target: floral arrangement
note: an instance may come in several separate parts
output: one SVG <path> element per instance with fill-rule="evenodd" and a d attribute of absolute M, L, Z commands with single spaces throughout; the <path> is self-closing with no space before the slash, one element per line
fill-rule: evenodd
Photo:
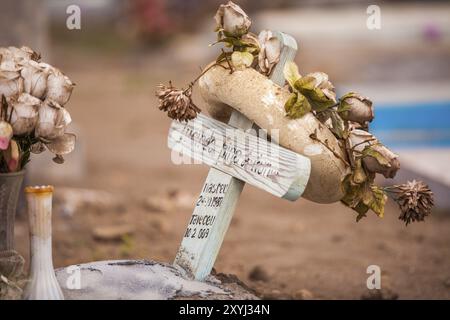
<path fill-rule="evenodd" d="M 350 169 L 350 173 L 343 180 L 341 185 L 345 195 L 340 202 L 356 211 L 358 222 L 370 210 L 380 217 L 384 217 L 384 207 L 389 195 L 398 204 L 402 213 L 399 218 L 407 224 L 416 221 L 423 221 L 431 212 L 433 205 L 433 194 L 425 183 L 414 180 L 401 185 L 382 187 L 375 184 L 376 173 L 392 179 L 400 167 L 398 156 L 387 148 L 374 136 L 370 133 L 368 124 L 374 119 L 374 110 L 372 101 L 356 92 L 350 92 L 337 99 L 333 84 L 329 80 L 328 75 L 322 72 L 314 72 L 302 76 L 296 64 L 292 62 L 285 65 L 284 74 L 291 95 L 285 104 L 285 116 L 295 120 L 310 112 L 332 132 L 345 152 L 346 158 L 343 158 L 330 147 L 327 141 L 322 141 L 313 133 L 310 138 L 319 142 L 329 149 Z M 251 21 L 245 12 L 237 5 L 230 1 L 226 4 L 221 4 L 215 16 L 217 40 L 213 45 L 221 42 L 224 46 L 215 62 L 207 68 L 184 89 L 176 89 L 170 82 L 169 86 L 159 85 L 155 93 L 159 100 L 159 109 L 167 112 L 170 118 L 181 121 L 188 121 L 195 118 L 200 110 L 192 101 L 192 88 L 201 76 L 214 66 L 218 66 L 228 69 L 232 72 L 245 68 L 253 68 L 268 77 L 281 57 L 281 42 L 268 30 L 263 30 L 258 36 L 250 32 Z"/>
<path fill-rule="evenodd" d="M 71 117 L 69 113 L 64 107 L 69 100 L 75 84 L 58 69 L 46 63 L 40 61 L 40 55 L 27 47 L 9 47 L 0 49 L 0 173 L 14 172 L 22 170 L 30 159 L 30 153 L 40 153 L 47 149 L 55 155 L 53 159 L 56 163 L 64 163 L 63 156 L 74 150 L 76 137 L 73 133 L 66 133 L 66 128 L 71 122 Z"/>

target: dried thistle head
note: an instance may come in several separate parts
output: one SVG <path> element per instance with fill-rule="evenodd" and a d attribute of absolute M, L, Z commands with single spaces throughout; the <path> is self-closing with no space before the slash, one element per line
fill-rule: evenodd
<path fill-rule="evenodd" d="M 431 211 L 434 204 L 433 194 L 428 185 L 421 181 L 413 180 L 401 185 L 396 185 L 388 188 L 385 190 L 392 194 L 394 199 L 398 204 L 402 212 L 398 219 L 405 221 L 407 226 L 410 222 L 419 221 L 423 221 L 425 217 L 431 214 Z"/>
<path fill-rule="evenodd" d="M 197 117 L 197 114 L 202 111 L 193 103 L 191 95 L 192 95 L 192 86 L 188 87 L 188 89 L 184 90 L 176 89 L 170 82 L 168 86 L 161 84 L 157 86 L 156 95 L 159 100 L 159 109 L 167 113 L 170 118 L 180 121 L 188 121 L 193 119 Z"/>

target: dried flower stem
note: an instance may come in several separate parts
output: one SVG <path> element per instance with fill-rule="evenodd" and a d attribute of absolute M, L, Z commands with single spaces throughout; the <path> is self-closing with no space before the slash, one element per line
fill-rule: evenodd
<path fill-rule="evenodd" d="M 207 72 L 214 67 L 219 66 L 224 67 L 219 63 L 215 63 L 202 70 L 201 71 L 201 72 L 195 79 L 190 82 L 188 86 L 184 91 L 185 93 L 192 88 L 199 79 Z M 229 63 L 230 69 L 231 67 Z M 171 83 L 171 81 L 168 82 Z"/>
<path fill-rule="evenodd" d="M 353 152 L 353 151 L 355 151 L 350 148 L 348 139 L 343 139 L 344 147 L 345 150 L 348 158 L 350 162 L 350 166 L 353 170 L 355 167 L 355 160 Z"/>
<path fill-rule="evenodd" d="M 367 143 L 371 141 L 375 141 L 378 139 L 374 138 L 370 138 L 370 139 L 365 140 L 354 145 L 349 149 L 354 152 L 355 152 L 355 151 L 360 153 L 360 151 L 355 150 L 356 147 L 362 144 L 363 144 Z"/>
<path fill-rule="evenodd" d="M 346 166 L 350 166 L 350 164 L 343 158 L 332 148 L 328 145 L 327 141 L 327 139 L 325 143 L 318 138 L 316 133 L 314 133 L 310 135 L 310 137 L 311 139 L 320 143 L 326 147 L 326 148 L 332 152 L 334 156 L 335 156 L 343 162 Z"/>
<path fill-rule="evenodd" d="M 225 58 L 226 61 L 230 70 L 230 74 L 231 74 L 235 71 L 234 70 L 232 66 L 231 63 L 228 58 L 228 57 L 225 52 L 223 48 L 221 49 L 223 54 L 224 54 Z"/>

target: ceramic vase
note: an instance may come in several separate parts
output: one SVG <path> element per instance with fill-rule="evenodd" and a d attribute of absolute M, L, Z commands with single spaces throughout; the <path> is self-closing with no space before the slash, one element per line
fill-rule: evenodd
<path fill-rule="evenodd" d="M 55 275 L 52 258 L 52 225 L 51 221 L 52 215 L 52 204 L 53 186 L 43 186 L 41 187 L 29 187 L 25 188 L 28 209 L 30 236 L 30 265 L 29 282 L 24 291 L 23 299 L 32 300 L 63 300 L 64 297 Z"/>

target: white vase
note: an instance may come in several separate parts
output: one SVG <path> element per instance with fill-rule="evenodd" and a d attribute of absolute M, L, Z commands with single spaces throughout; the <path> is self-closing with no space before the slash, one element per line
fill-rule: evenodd
<path fill-rule="evenodd" d="M 24 290 L 23 299 L 30 300 L 63 300 L 64 297 L 55 275 L 52 258 L 52 229 L 51 225 L 52 209 L 52 202 L 53 186 L 43 186 L 41 187 L 26 187 L 25 190 L 28 207 L 30 238 L 30 265 L 29 282 Z"/>

